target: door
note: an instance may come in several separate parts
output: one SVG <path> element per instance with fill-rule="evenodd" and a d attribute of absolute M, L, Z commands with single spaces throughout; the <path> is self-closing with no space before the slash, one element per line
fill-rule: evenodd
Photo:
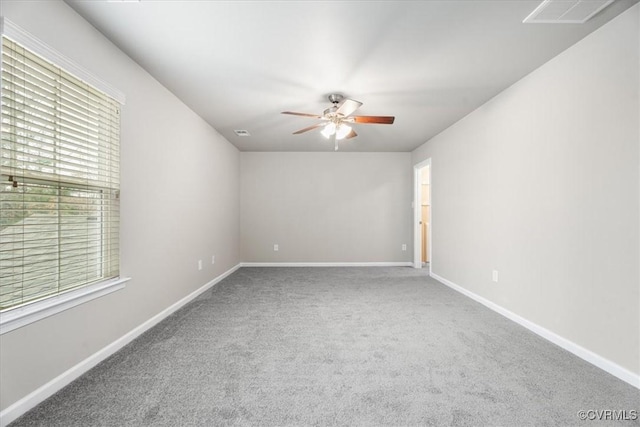
<path fill-rule="evenodd" d="M 432 233 L 431 220 L 432 222 L 431 183 L 431 159 L 430 158 L 414 165 L 414 178 L 413 183 L 414 199 L 413 206 L 414 216 L 413 237 L 413 264 L 414 268 L 422 268 L 425 262 L 427 263 L 430 271 L 433 250 L 431 245 Z"/>
<path fill-rule="evenodd" d="M 430 211 L 430 185 L 428 179 L 429 173 L 428 168 L 424 168 L 421 172 L 421 222 L 421 260 L 423 264 L 429 262 L 429 231 L 430 217 L 429 219 Z"/>

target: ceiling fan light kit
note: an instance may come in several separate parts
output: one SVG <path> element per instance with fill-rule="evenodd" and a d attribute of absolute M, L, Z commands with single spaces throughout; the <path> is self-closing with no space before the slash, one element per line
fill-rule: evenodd
<path fill-rule="evenodd" d="M 335 123 L 331 122 L 330 122 L 322 129 L 321 133 L 324 137 L 328 139 L 329 138 L 334 134 L 336 133 L 336 127 Z"/>
<path fill-rule="evenodd" d="M 341 140 L 348 136 L 350 133 L 352 129 L 351 127 L 345 124 L 340 124 L 336 129 L 336 139 Z"/>
<path fill-rule="evenodd" d="M 337 124 L 337 126 L 334 122 L 330 122 L 326 125 L 325 125 L 321 133 L 325 138 L 329 139 L 331 136 L 335 135 L 336 139 L 341 140 L 343 139 L 351 132 L 352 128 L 344 123 Z"/>
<path fill-rule="evenodd" d="M 327 124 L 319 123 L 292 133 L 295 134 L 301 134 L 313 129 L 322 128 L 321 133 L 325 138 L 334 140 L 335 150 L 338 151 L 338 140 L 349 139 L 356 137 L 357 133 L 346 123 L 371 124 L 393 124 L 395 117 L 391 116 L 351 116 L 363 103 L 350 99 L 345 99 L 343 95 L 335 93 L 328 96 L 329 101 L 334 105 L 325 110 L 322 115 L 286 111 L 281 114 L 293 115 L 320 119 Z"/>

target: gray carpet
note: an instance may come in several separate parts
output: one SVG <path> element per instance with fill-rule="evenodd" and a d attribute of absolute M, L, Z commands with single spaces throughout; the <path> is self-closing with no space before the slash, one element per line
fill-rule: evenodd
<path fill-rule="evenodd" d="M 640 421 L 580 421 L 578 410 L 627 410 L 627 418 L 640 408 L 640 391 L 589 364 L 426 276 L 426 272 L 409 268 L 372 268 L 243 268 L 11 425 L 16 426 L 209 426 L 242 425 L 286 426 L 327 425 L 362 426 L 503 426 L 640 425 Z"/>

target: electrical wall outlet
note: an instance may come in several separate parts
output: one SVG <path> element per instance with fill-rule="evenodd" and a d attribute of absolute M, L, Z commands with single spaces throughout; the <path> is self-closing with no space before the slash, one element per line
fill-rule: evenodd
<path fill-rule="evenodd" d="M 498 272 L 497 270 L 493 270 L 492 273 L 492 281 L 494 282 L 498 282 Z"/>
<path fill-rule="evenodd" d="M 202 260 L 198 260 L 198 270 L 202 270 L 203 268 L 203 264 Z"/>
<path fill-rule="evenodd" d="M 407 246 L 406 244 L 402 244 L 402 251 L 406 251 L 407 250 Z"/>
<path fill-rule="evenodd" d="M 215 255 L 212 255 L 211 260 L 211 264 L 215 264 Z"/>
<path fill-rule="evenodd" d="M 279 246 L 278 244 L 274 244 L 273 246 L 273 250 L 275 251 L 279 251 Z"/>

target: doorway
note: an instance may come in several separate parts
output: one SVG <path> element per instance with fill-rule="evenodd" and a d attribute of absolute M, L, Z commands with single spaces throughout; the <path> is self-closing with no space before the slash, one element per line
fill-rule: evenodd
<path fill-rule="evenodd" d="M 427 268 L 431 274 L 431 254 L 432 250 L 431 243 L 431 213 L 432 209 L 431 202 L 432 185 L 431 178 L 431 159 L 428 159 L 414 166 L 414 268 Z"/>

